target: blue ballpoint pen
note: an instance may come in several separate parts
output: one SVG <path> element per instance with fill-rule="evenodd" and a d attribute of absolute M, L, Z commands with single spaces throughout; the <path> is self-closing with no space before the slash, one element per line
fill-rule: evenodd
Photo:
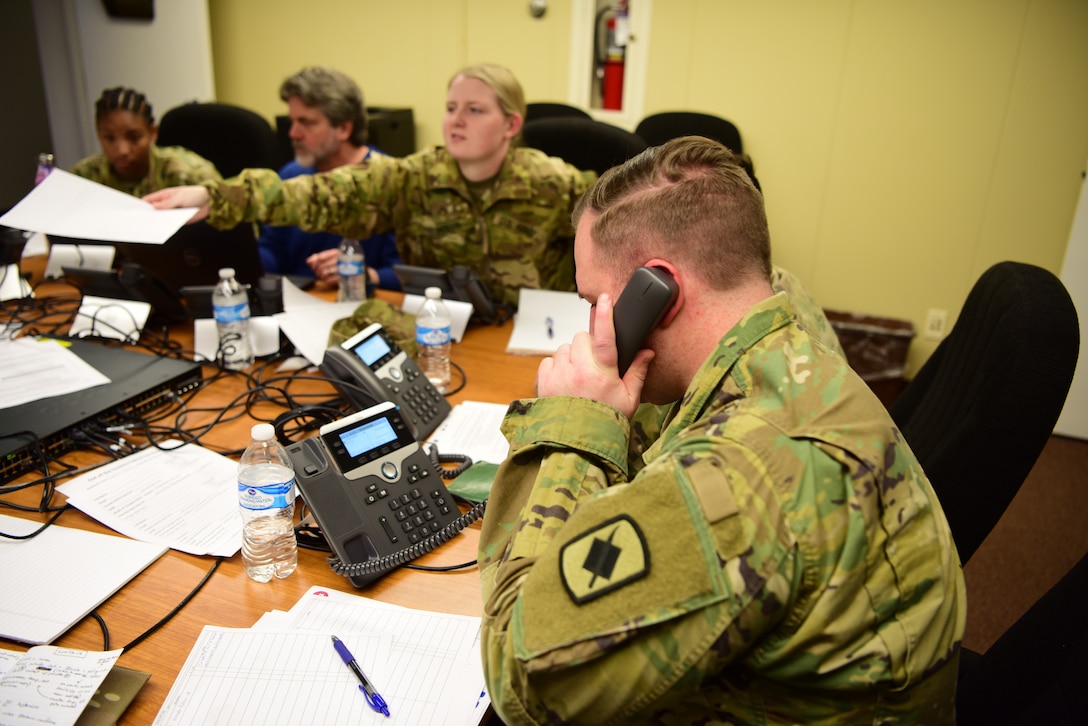
<path fill-rule="evenodd" d="M 359 688 L 364 694 L 368 703 L 372 709 L 389 717 L 390 713 L 386 703 L 362 671 L 354 657 L 343 642 L 335 636 L 331 636 L 334 647 L 343 661 L 353 672 L 361 684 Z"/>

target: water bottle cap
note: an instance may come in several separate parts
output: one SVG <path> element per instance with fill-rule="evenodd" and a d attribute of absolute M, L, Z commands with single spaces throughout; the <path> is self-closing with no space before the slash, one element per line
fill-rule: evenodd
<path fill-rule="evenodd" d="M 224 267 L 219 270 L 219 275 L 220 279 L 227 279 L 235 277 L 235 269 L 231 267 Z"/>
<path fill-rule="evenodd" d="M 436 286 L 432 286 L 425 289 L 425 297 L 431 299 L 440 299 L 442 295 L 441 288 Z"/>
<path fill-rule="evenodd" d="M 254 440 L 262 441 L 272 439 L 275 435 L 275 430 L 272 424 L 268 423 L 258 423 L 253 426 L 251 430 L 251 435 Z"/>

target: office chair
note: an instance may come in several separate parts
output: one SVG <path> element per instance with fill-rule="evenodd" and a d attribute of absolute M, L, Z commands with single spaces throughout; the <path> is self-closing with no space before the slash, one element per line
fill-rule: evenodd
<path fill-rule="evenodd" d="M 756 188 L 762 190 L 754 171 L 754 165 L 749 155 L 744 151 L 740 133 L 733 123 L 725 119 L 711 114 L 687 111 L 672 111 L 652 114 L 643 118 L 636 127 L 635 133 L 643 139 L 648 146 L 656 146 L 674 138 L 692 135 L 706 137 L 720 142 L 736 154 Z"/>
<path fill-rule="evenodd" d="M 1088 556 L 1085 556 L 1043 596 L 982 655 L 966 649 L 961 650 L 960 677 L 956 697 L 957 721 L 961 726 L 1000 724 L 1033 726 L 1037 724 L 1065 724 L 1084 723 L 1088 710 L 1088 659 L 1085 655 L 1088 644 L 1088 627 L 1084 620 L 1085 604 L 1088 600 Z"/>
<path fill-rule="evenodd" d="M 1060 280 L 1047 270 L 1028 264 L 1005 261 L 988 268 L 971 289 L 955 326 L 888 409 L 928 476 L 945 513 L 962 562 L 966 563 L 1001 517 L 1034 464 L 1052 432 L 1066 398 L 1079 354 L 1079 322 L 1073 302 Z"/>
<path fill-rule="evenodd" d="M 592 119 L 591 115 L 586 111 L 580 108 L 563 103 L 551 102 L 532 102 L 527 104 L 525 122 L 544 118 L 565 117 L 575 117 L 587 119 Z"/>
<path fill-rule="evenodd" d="M 526 123 L 523 127 L 523 138 L 526 146 L 541 150 L 551 156 L 556 156 L 583 170 L 593 170 L 600 174 L 636 155 L 646 148 L 645 142 L 636 135 L 621 128 L 591 119 L 575 117 L 555 117 L 540 119 Z"/>
<path fill-rule="evenodd" d="M 213 163 L 224 178 L 234 176 L 245 168 L 278 168 L 277 162 L 279 158 L 276 136 L 271 126 L 262 116 L 248 109 L 222 103 L 189 103 L 169 110 L 161 117 L 157 143 L 161 146 L 181 146 L 194 151 Z"/>
<path fill-rule="evenodd" d="M 640 121 L 634 132 L 645 140 L 649 146 L 655 146 L 676 137 L 692 135 L 704 136 L 718 141 L 738 155 L 744 153 L 740 132 L 732 122 L 717 116 L 699 112 L 676 111 L 651 114 Z"/>

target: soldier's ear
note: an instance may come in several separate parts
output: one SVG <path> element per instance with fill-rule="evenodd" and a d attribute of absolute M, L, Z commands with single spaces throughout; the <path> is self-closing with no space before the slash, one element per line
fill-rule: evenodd
<path fill-rule="evenodd" d="M 521 130 L 523 125 L 523 118 L 521 114 L 517 113 L 513 113 L 506 117 L 506 126 L 507 126 L 505 134 L 506 138 L 515 138 Z"/>

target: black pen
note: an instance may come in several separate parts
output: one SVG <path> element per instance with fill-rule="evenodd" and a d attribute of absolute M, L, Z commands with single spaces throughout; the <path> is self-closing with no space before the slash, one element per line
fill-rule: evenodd
<path fill-rule="evenodd" d="M 389 717 L 390 713 L 386 703 L 362 671 L 357 662 L 344 643 L 335 636 L 331 636 L 334 647 L 343 661 L 353 672 L 361 684 L 359 688 L 364 694 L 372 709 Z"/>
<path fill-rule="evenodd" d="M 545 322 L 546 324 L 546 328 L 548 337 L 552 338 L 554 333 L 553 328 L 553 320 L 551 317 L 547 317 Z"/>

